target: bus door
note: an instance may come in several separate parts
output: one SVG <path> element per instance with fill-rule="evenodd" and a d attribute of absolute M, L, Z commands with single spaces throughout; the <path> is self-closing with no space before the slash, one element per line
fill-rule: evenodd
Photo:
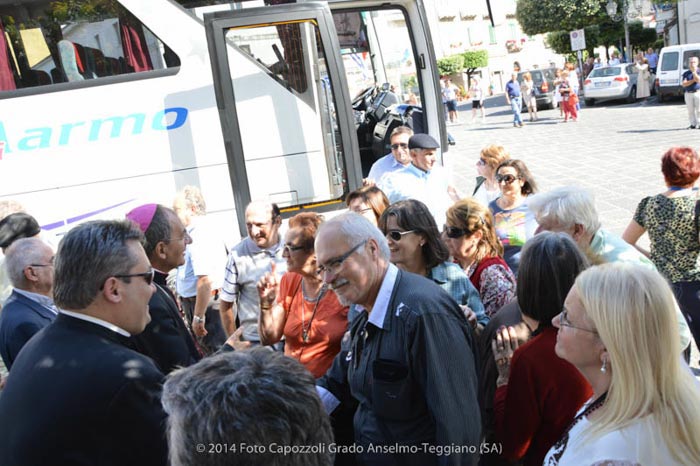
<path fill-rule="evenodd" d="M 252 200 L 269 200 L 277 203 L 286 217 L 302 209 L 319 211 L 336 210 L 342 207 L 345 195 L 362 184 L 359 154 L 349 95 L 331 12 L 326 4 L 310 3 L 272 6 L 204 14 L 204 19 L 214 79 L 214 85 L 241 234 L 245 235 L 245 206 Z"/>

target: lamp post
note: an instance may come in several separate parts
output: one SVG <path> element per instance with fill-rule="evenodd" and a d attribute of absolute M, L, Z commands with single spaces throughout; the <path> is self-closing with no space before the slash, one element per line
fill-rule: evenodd
<path fill-rule="evenodd" d="M 626 51 L 625 56 L 627 62 L 632 62 L 630 41 L 628 19 L 635 19 L 642 9 L 641 0 L 620 0 L 622 5 L 622 11 L 618 12 L 618 0 L 608 0 L 606 6 L 606 12 L 613 21 L 618 22 L 623 19 L 624 32 L 625 34 L 625 45 Z"/>

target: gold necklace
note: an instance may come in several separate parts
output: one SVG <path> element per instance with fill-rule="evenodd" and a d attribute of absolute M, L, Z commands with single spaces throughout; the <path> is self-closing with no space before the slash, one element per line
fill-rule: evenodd
<path fill-rule="evenodd" d="M 312 323 L 315 317 L 319 304 L 325 293 L 328 288 L 324 282 L 318 295 L 315 299 L 313 310 L 307 326 L 305 322 L 305 296 L 302 296 L 301 316 L 302 332 L 302 340 L 304 343 L 308 343 L 309 335 L 311 328 Z M 303 279 L 302 282 L 302 295 L 304 295 L 303 284 Z"/>

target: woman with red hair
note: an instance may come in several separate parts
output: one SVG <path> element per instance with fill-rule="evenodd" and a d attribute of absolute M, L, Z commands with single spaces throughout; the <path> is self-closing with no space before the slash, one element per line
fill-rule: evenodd
<path fill-rule="evenodd" d="M 657 268 L 672 284 L 675 296 L 691 330 L 696 343 L 700 344 L 700 254 L 700 241 L 698 236 L 700 224 L 697 189 L 694 185 L 700 175 L 700 160 L 696 151 L 688 147 L 673 147 L 663 155 L 661 166 L 667 189 L 662 193 L 644 198 L 639 204 L 633 219 L 623 234 L 623 239 L 636 247 L 653 261 Z M 636 244 L 645 231 L 650 236 L 650 252 L 641 248 Z"/>

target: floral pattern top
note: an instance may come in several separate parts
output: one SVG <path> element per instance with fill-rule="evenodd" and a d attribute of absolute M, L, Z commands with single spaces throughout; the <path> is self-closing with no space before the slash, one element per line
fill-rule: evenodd
<path fill-rule="evenodd" d="M 642 227 L 648 232 L 651 246 L 650 258 L 660 272 L 672 283 L 694 281 L 700 281 L 700 244 L 695 216 L 696 196 L 670 197 L 660 195 L 646 197 L 639 204 L 633 218 Z"/>
<path fill-rule="evenodd" d="M 481 274 L 478 290 L 483 304 L 486 315 L 490 318 L 503 306 L 516 298 L 516 278 L 511 270 L 499 264 L 494 264 L 484 269 Z M 476 268 L 478 263 L 474 263 L 465 271 L 470 278 Z"/>

